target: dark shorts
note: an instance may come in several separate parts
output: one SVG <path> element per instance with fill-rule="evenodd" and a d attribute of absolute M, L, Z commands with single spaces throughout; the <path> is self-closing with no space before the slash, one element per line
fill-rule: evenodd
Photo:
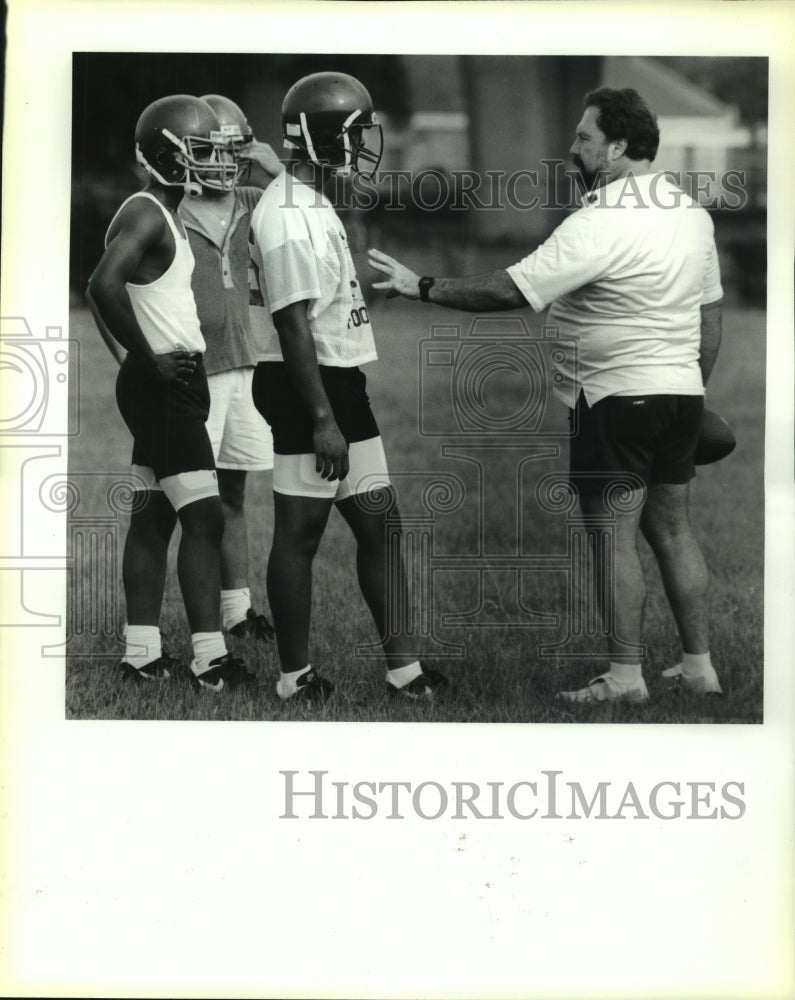
<path fill-rule="evenodd" d="M 141 364 L 128 356 L 122 364 L 117 377 L 116 396 L 119 410 L 134 439 L 132 465 L 152 468 L 158 480 L 186 472 L 215 469 L 212 448 L 205 424 L 209 413 L 210 399 L 205 371 L 200 357 L 188 385 L 160 382 L 152 378 Z"/>
<path fill-rule="evenodd" d="M 275 453 L 285 455 L 314 454 L 313 422 L 298 394 L 283 362 L 261 362 L 255 369 L 252 391 L 255 406 L 271 427 Z M 338 427 L 348 444 L 364 441 L 379 436 L 379 430 L 371 409 L 366 389 L 366 377 L 358 367 L 348 368 L 319 366 L 320 376 Z"/>
<path fill-rule="evenodd" d="M 673 395 L 608 396 L 589 408 L 581 392 L 574 411 L 569 417 L 577 431 L 572 436 L 570 452 L 570 481 L 579 493 L 600 493 L 620 476 L 636 477 L 637 484 L 685 484 L 695 476 L 694 457 L 704 403 L 703 396 Z"/>

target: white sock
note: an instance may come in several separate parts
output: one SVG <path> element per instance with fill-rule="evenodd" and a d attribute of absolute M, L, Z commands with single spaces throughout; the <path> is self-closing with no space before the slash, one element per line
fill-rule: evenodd
<path fill-rule="evenodd" d="M 250 589 L 247 587 L 221 591 L 221 602 L 222 624 L 224 629 L 228 630 L 246 619 L 246 614 L 251 605 Z"/>
<path fill-rule="evenodd" d="M 286 699 L 295 694 L 298 687 L 296 680 L 311 670 L 311 664 L 307 664 L 304 668 L 290 672 L 281 672 L 276 687 L 277 693 L 281 699 Z"/>
<path fill-rule="evenodd" d="M 160 630 L 158 626 L 140 625 L 129 625 L 125 626 L 125 648 L 124 661 L 136 668 L 140 669 L 160 658 L 162 654 Z"/>
<path fill-rule="evenodd" d="M 419 660 L 415 661 L 402 667 L 387 670 L 386 678 L 388 683 L 390 683 L 397 688 L 401 688 L 422 674 L 422 667 Z"/>
<path fill-rule="evenodd" d="M 689 678 L 702 676 L 709 673 L 712 668 L 711 660 L 709 652 L 701 654 L 693 654 L 683 653 L 682 664 L 682 675 Z"/>
<path fill-rule="evenodd" d="M 196 633 L 191 635 L 194 658 L 193 670 L 197 676 L 207 671 L 210 667 L 211 661 L 226 655 L 227 651 L 222 633 L 220 631 L 207 633 Z"/>
<path fill-rule="evenodd" d="M 617 683 L 628 685 L 636 684 L 642 680 L 642 665 L 639 663 L 634 664 L 624 663 L 616 663 L 610 660 L 610 667 L 609 672 L 611 676 Z"/>

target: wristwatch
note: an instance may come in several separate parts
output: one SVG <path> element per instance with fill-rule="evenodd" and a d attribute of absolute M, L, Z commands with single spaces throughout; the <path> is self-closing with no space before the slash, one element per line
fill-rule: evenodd
<path fill-rule="evenodd" d="M 435 277 L 424 276 L 419 279 L 419 290 L 420 300 L 427 303 L 429 300 L 428 294 L 430 289 L 435 283 Z"/>

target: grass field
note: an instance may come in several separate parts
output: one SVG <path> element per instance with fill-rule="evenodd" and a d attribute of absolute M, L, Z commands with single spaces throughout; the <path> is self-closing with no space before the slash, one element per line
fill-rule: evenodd
<path fill-rule="evenodd" d="M 605 668 L 601 637 L 584 634 L 560 656 L 541 657 L 538 648 L 564 639 L 567 619 L 566 514 L 543 511 L 534 494 L 539 477 L 565 470 L 564 408 L 550 402 L 541 425 L 554 452 L 526 462 L 528 437 L 516 447 L 482 448 L 470 438 L 453 438 L 448 386 L 453 368 L 424 369 L 420 385 L 420 342 L 429 337 L 432 324 L 457 324 L 468 331 L 473 317 L 402 302 L 377 302 L 372 309 L 381 361 L 367 368 L 369 390 L 399 494 L 402 515 L 425 515 L 420 527 L 431 540 L 433 639 L 463 647 L 463 655 L 432 659 L 453 681 L 454 694 L 434 706 L 399 704 L 385 698 L 382 660 L 360 650 L 377 638 L 356 584 L 352 538 L 341 518 L 333 514 L 315 564 L 311 659 L 337 686 L 334 699 L 320 711 L 280 703 L 273 687 L 279 669 L 274 648 L 238 642 L 237 650 L 258 673 L 256 689 L 215 696 L 195 693 L 183 675 L 140 689 L 120 683 L 115 673 L 121 647 L 118 640 L 86 625 L 76 610 L 92 588 L 104 587 L 104 607 L 118 603 L 119 631 L 124 617 L 119 568 L 101 585 L 88 573 L 72 577 L 70 603 L 75 622 L 66 672 L 66 713 L 69 718 L 134 719 L 498 722 L 747 723 L 762 720 L 763 619 L 765 318 L 760 311 L 729 309 L 725 315 L 723 348 L 710 385 L 708 405 L 729 419 L 739 440 L 736 452 L 722 463 L 700 469 L 692 491 L 693 520 L 712 574 L 712 654 L 724 687 L 723 699 L 702 699 L 666 687 L 659 674 L 678 657 L 676 633 L 651 554 L 641 543 L 649 590 L 643 639 L 647 650 L 645 673 L 652 698 L 646 705 L 560 706 L 553 697 L 558 690 L 580 685 Z M 70 473 L 81 488 L 81 514 L 104 515 L 107 483 L 124 479 L 131 442 L 114 403 L 115 368 L 84 309 L 72 312 L 70 336 L 81 341 L 81 434 L 70 444 Z M 271 533 L 270 472 L 250 475 L 248 505 L 253 596 L 258 607 L 266 609 L 264 574 Z M 177 545 L 172 541 L 171 567 L 161 622 L 166 648 L 185 666 L 190 658 L 189 635 L 173 566 Z M 484 383 L 483 407 L 506 418 L 521 406 L 524 382 L 504 370 Z M 451 479 L 459 490 L 457 509 L 428 512 L 422 492 L 433 479 Z M 499 557 L 518 555 L 555 557 L 556 569 L 518 572 L 500 568 Z M 119 565 L 126 524 L 122 514 L 114 540 Z M 418 653 L 439 654 L 441 647 L 424 635 Z M 528 312 L 523 316 L 538 338 L 542 321 Z M 448 619 L 464 613 L 470 616 L 468 627 Z M 454 557 L 472 556 L 466 567 L 456 567 Z M 418 433 L 420 427 L 441 431 L 436 437 Z"/>

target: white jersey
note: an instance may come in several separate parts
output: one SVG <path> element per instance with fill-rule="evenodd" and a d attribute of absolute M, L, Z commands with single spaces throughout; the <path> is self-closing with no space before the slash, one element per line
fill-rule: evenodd
<path fill-rule="evenodd" d="M 308 300 L 308 321 L 313 336 L 319 364 L 340 367 L 353 367 L 377 359 L 373 331 L 352 260 L 345 231 L 331 204 L 325 196 L 284 172 L 271 183 L 262 196 L 252 216 L 253 249 L 252 254 L 265 307 L 251 310 L 252 327 L 257 341 L 258 361 L 283 361 L 279 338 L 269 316 L 293 303 Z"/>
<path fill-rule="evenodd" d="M 194 260 L 188 239 L 180 233 L 170 213 L 153 195 L 142 191 L 133 195 L 125 201 L 114 216 L 114 220 L 132 198 L 143 197 L 150 199 L 162 210 L 175 239 L 175 256 L 169 268 L 158 278 L 146 284 L 126 283 L 125 287 L 129 295 L 135 317 L 154 354 L 164 354 L 179 350 L 204 353 L 206 345 L 202 334 L 191 284 Z"/>
<path fill-rule="evenodd" d="M 535 252 L 508 269 L 508 273 L 536 312 L 553 302 L 546 323 L 557 328 L 561 339 L 576 342 L 578 355 L 561 361 L 553 384 L 555 393 L 572 408 L 581 388 L 590 406 L 609 395 L 683 394 L 700 396 L 704 392 L 699 364 L 700 344 L 700 307 L 720 300 L 723 295 L 712 222 L 707 212 L 670 182 L 663 173 L 623 177 L 597 190 L 580 210 L 569 216 Z"/>

